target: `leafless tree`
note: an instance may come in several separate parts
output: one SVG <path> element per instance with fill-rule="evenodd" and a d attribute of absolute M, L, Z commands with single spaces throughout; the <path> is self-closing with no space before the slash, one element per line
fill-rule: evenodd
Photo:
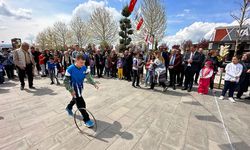
<path fill-rule="evenodd" d="M 40 47 L 43 51 L 46 47 L 47 37 L 46 39 L 46 34 L 43 30 L 42 32 L 39 32 L 36 38 L 36 42 Z"/>
<path fill-rule="evenodd" d="M 41 32 L 37 35 L 36 40 L 37 44 L 39 44 L 39 46 L 43 49 L 41 50 L 48 49 L 54 49 L 58 48 L 58 38 L 57 40 L 56 35 L 52 27 L 48 27 L 46 28 Z"/>
<path fill-rule="evenodd" d="M 117 32 L 118 28 L 116 23 L 111 13 L 107 9 L 99 7 L 95 9 L 90 18 L 90 28 L 92 32 L 93 40 L 96 42 L 98 42 L 98 44 L 102 42 L 107 42 L 110 44 L 116 42 L 115 40 L 117 35 Z"/>
<path fill-rule="evenodd" d="M 54 49 L 58 48 L 59 44 L 58 46 L 58 40 L 56 36 L 55 32 L 52 27 L 48 27 L 42 32 L 44 32 L 46 39 L 46 48 L 50 49 Z"/>
<path fill-rule="evenodd" d="M 250 6 L 250 0 L 242 0 L 242 3 L 238 3 L 240 4 L 240 11 L 237 13 L 231 13 L 231 16 L 237 21 L 239 25 L 239 29 L 238 29 L 236 42 L 235 49 L 235 53 L 234 55 L 238 54 L 237 53 L 238 47 L 240 43 L 240 41 L 242 37 L 241 33 L 242 33 L 244 23 L 245 25 L 246 19 L 247 21 L 250 17 L 250 9 L 249 4 Z"/>
<path fill-rule="evenodd" d="M 190 50 L 193 45 L 193 42 L 190 40 L 186 40 L 188 41 L 183 41 L 181 44 L 181 48 L 184 52 L 188 50 Z"/>
<path fill-rule="evenodd" d="M 71 21 L 70 25 L 72 32 L 73 38 L 76 39 L 77 43 L 80 47 L 82 47 L 88 43 L 90 39 L 90 35 L 89 30 L 88 32 L 89 27 L 88 23 L 83 20 L 80 16 L 74 16 Z"/>
<path fill-rule="evenodd" d="M 142 13 L 144 20 L 144 30 L 147 30 L 148 34 L 154 36 L 155 41 L 160 41 L 164 37 L 167 25 L 167 19 L 164 4 L 159 0 L 143 0 L 142 3 Z"/>
<path fill-rule="evenodd" d="M 67 35 L 69 31 L 68 26 L 67 27 L 66 23 L 59 21 L 57 22 L 55 22 L 53 28 L 53 29 L 55 33 L 55 35 L 58 41 L 61 46 L 65 46 L 67 42 Z"/>

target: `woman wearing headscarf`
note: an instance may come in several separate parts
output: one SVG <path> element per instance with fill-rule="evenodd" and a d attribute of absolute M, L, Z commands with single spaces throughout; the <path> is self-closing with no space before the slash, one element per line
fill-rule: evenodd
<path fill-rule="evenodd" d="M 167 89 L 167 87 L 165 83 L 166 81 L 166 72 L 165 61 L 160 52 L 155 52 L 155 58 L 156 58 L 153 63 L 154 70 L 154 74 L 155 74 L 153 82 L 151 84 L 151 89 L 154 89 L 156 83 L 158 83 L 163 87 L 163 91 L 164 93 Z"/>

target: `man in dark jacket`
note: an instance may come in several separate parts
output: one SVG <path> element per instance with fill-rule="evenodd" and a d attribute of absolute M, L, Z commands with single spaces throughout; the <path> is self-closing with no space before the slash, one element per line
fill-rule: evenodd
<path fill-rule="evenodd" d="M 162 47 L 158 48 L 160 49 L 161 54 L 165 61 L 166 73 L 166 80 L 168 80 L 168 73 L 169 59 L 169 53 L 167 52 L 167 48 Z"/>
<path fill-rule="evenodd" d="M 195 72 L 196 72 L 200 65 L 201 60 L 201 56 L 199 52 L 196 51 L 196 47 L 191 47 L 191 49 L 189 53 L 188 51 L 185 55 L 183 61 L 184 59 L 184 67 L 185 77 L 184 88 L 181 90 L 188 90 L 188 92 L 191 92 L 193 86 L 194 76 Z"/>
<path fill-rule="evenodd" d="M 103 74 L 104 64 L 104 59 L 103 55 L 102 55 L 100 50 L 97 50 L 97 54 L 95 56 L 96 65 L 97 69 L 97 74 L 99 78 L 103 77 L 102 74 Z"/>
<path fill-rule="evenodd" d="M 128 50 L 127 49 L 124 53 L 124 62 L 123 66 L 124 70 L 124 75 L 126 78 L 126 80 L 131 81 L 132 81 L 131 79 L 131 75 L 133 63 L 133 57 L 131 53 L 130 54 Z"/>
<path fill-rule="evenodd" d="M 172 49 L 171 54 L 169 58 L 169 67 L 168 67 L 170 75 L 170 82 L 169 86 L 172 86 L 173 88 L 174 91 L 176 88 L 175 86 L 176 82 L 177 72 L 179 72 L 181 68 L 181 62 L 182 64 L 181 56 L 178 54 L 176 49 Z"/>
<path fill-rule="evenodd" d="M 202 68 L 205 62 L 206 57 L 204 53 L 203 55 L 203 48 L 199 48 L 198 52 L 200 53 L 201 57 L 199 68 L 198 67 L 195 73 L 195 84 L 198 84 L 198 80 L 200 71 Z"/>
<path fill-rule="evenodd" d="M 41 69 L 39 62 L 39 57 L 41 53 L 40 53 L 38 48 L 35 49 L 34 47 L 31 47 L 31 52 L 34 58 L 35 63 L 38 74 L 39 76 Z"/>

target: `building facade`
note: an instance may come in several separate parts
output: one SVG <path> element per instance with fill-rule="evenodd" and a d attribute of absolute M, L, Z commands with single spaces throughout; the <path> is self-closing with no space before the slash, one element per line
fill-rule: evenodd
<path fill-rule="evenodd" d="M 209 50 L 219 50 L 221 46 L 222 45 L 226 46 L 227 44 L 229 47 L 229 52 L 228 59 L 230 59 L 233 57 L 235 49 L 236 43 L 237 35 L 239 32 L 239 26 L 228 26 L 224 27 L 221 27 L 215 28 L 215 30 L 213 34 L 209 43 Z M 243 53 L 250 52 L 250 25 L 244 25 L 242 28 L 241 35 L 240 44 L 239 44 L 237 53 L 238 55 L 242 55 Z"/>

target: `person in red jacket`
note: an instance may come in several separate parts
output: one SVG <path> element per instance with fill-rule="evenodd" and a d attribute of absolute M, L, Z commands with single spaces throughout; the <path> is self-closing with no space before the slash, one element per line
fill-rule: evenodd
<path fill-rule="evenodd" d="M 213 68 L 212 64 L 213 65 L 212 61 L 207 61 L 205 64 L 205 65 L 201 70 L 199 74 L 200 74 L 199 77 L 200 77 L 199 81 L 198 92 L 200 94 L 208 94 L 211 77 L 213 76 Z"/>
<path fill-rule="evenodd" d="M 45 57 L 43 53 L 39 55 L 39 64 L 41 67 L 41 75 L 42 77 L 46 77 L 46 73 L 45 62 Z"/>

